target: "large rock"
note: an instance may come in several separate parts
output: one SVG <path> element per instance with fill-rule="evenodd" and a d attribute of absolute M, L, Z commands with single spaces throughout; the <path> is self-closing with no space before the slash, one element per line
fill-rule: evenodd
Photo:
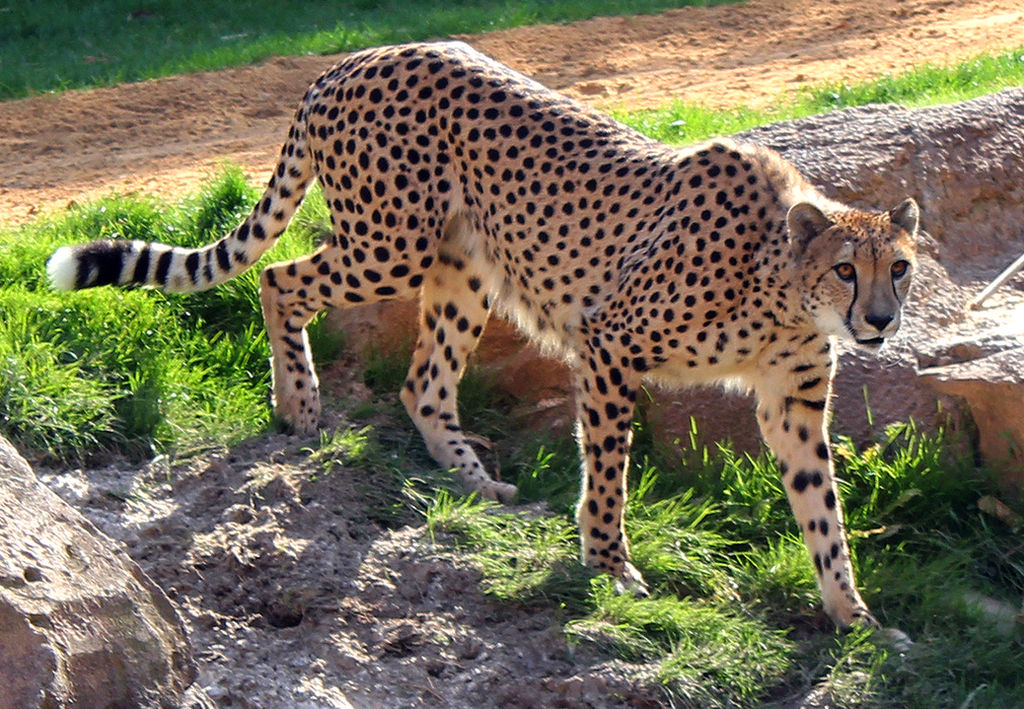
<path fill-rule="evenodd" d="M 966 402 L 977 429 L 979 452 L 993 467 L 1003 472 L 1002 479 L 1005 488 L 1018 493 L 1024 489 L 1024 347 L 1021 343 L 1024 336 L 1024 316 L 1015 325 L 1019 336 L 1010 338 L 999 335 L 953 343 L 924 362 L 921 373 L 925 380 L 938 391 L 961 398 Z"/>
<path fill-rule="evenodd" d="M 1019 418 L 1024 406 L 1021 389 L 1006 381 L 999 397 L 979 393 L 983 390 L 945 383 L 975 379 L 974 365 L 969 363 L 961 376 L 958 363 L 949 361 L 941 375 L 919 376 L 919 361 L 930 367 L 936 352 L 957 352 L 952 343 L 975 340 L 987 332 L 1000 334 L 999 352 L 1024 346 L 1024 335 L 1011 325 L 1024 319 L 1024 290 L 1010 282 L 982 311 L 971 313 L 966 305 L 983 286 L 1024 251 L 1024 90 L 1016 89 L 954 105 L 909 110 L 895 105 L 871 105 L 763 127 L 734 136 L 740 140 L 765 144 L 781 152 L 829 196 L 859 207 L 885 209 L 912 195 L 920 204 L 926 235 L 920 269 L 902 333 L 876 358 L 850 351 L 843 354 L 837 379 L 834 429 L 861 442 L 873 440 L 888 423 L 914 418 L 921 426 L 959 425 L 973 415 L 982 442 L 1002 437 L 1018 450 L 1024 446 L 1020 432 L 1001 427 L 997 422 Z M 532 421 L 567 422 L 570 417 L 568 376 L 562 364 L 541 357 L 504 322 L 490 322 L 480 349 L 481 361 L 497 373 L 498 388 L 540 403 L 526 406 Z M 751 398 L 707 387 L 680 392 L 657 392 L 649 415 L 667 440 L 688 438 L 692 415 L 705 442 L 729 438 L 742 449 L 755 449 L 759 440 Z M 333 313 L 331 325 L 357 335 L 352 342 L 395 342 L 414 338 L 415 307 L 385 304 Z M 986 443 L 980 447 L 991 463 L 1013 473 L 1012 456 L 991 457 L 994 447 Z M 960 350 L 970 363 L 970 350 Z"/>
<path fill-rule="evenodd" d="M 118 550 L 84 518 L 38 481 L 28 464 L 7 441 L 0 436 L 0 688 L 0 709 L 77 707 L 171 707 L 208 705 L 203 691 L 194 685 L 197 671 L 182 624 L 167 598 L 123 551 Z"/>

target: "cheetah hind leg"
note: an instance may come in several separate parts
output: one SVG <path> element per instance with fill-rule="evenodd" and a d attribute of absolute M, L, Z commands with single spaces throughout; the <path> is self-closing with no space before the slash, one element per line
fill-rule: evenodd
<path fill-rule="evenodd" d="M 506 502 L 511 502 L 517 491 L 514 485 L 494 480 L 489 476 L 472 445 L 477 439 L 462 430 L 457 413 L 457 388 L 470 354 L 476 347 L 488 317 L 490 308 L 489 296 L 483 289 L 483 279 L 476 274 L 464 258 L 449 255 L 442 251 L 437 262 L 429 273 L 422 288 L 419 333 L 408 375 L 400 397 L 432 456 L 440 465 L 452 471 L 465 488 L 486 498 Z"/>
<path fill-rule="evenodd" d="M 316 276 L 314 258 L 319 262 L 323 256 L 323 248 L 311 257 L 272 264 L 263 270 L 260 277 L 260 300 L 271 351 L 272 399 L 275 416 L 285 426 L 301 437 L 316 434 L 320 412 L 319 386 L 312 359 L 306 327 L 316 314 L 329 305 L 319 294 L 311 295 L 303 288 L 298 288 L 303 276 Z"/>
<path fill-rule="evenodd" d="M 383 298 L 373 290 L 373 283 L 350 284 L 342 275 L 337 247 L 327 243 L 308 256 L 273 264 L 264 269 L 260 278 L 260 299 L 271 352 L 274 412 L 279 421 L 298 435 L 309 436 L 317 432 L 320 412 L 319 389 L 305 326 L 320 312 L 330 306 L 343 307 L 356 303 L 371 303 Z M 393 298 L 413 298 L 417 291 L 408 280 L 393 287 Z"/>

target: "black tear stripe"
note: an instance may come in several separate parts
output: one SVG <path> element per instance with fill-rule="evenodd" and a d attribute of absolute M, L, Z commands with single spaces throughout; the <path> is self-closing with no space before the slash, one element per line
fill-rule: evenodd
<path fill-rule="evenodd" d="M 854 290 L 853 297 L 848 308 L 846 318 L 846 322 L 849 326 L 852 322 L 852 312 L 855 304 L 857 300 L 859 291 L 858 286 L 858 281 L 855 276 L 853 283 Z"/>

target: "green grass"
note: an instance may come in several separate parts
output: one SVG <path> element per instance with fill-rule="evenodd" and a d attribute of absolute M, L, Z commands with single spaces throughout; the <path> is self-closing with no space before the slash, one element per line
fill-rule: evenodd
<path fill-rule="evenodd" d="M 187 245 L 205 242 L 246 213 L 258 194 L 235 168 L 223 173 L 197 196 L 172 205 L 139 196 L 107 198 L 18 228 L 0 230 L 0 429 L 19 445 L 60 460 L 79 460 L 115 448 L 131 454 L 149 454 L 154 450 L 185 450 L 212 442 L 230 442 L 263 430 L 269 423 L 267 349 L 259 308 L 257 270 L 199 297 L 168 296 L 141 290 L 98 289 L 72 293 L 54 293 L 44 282 L 44 263 L 57 246 L 110 236 L 155 240 Z M 309 252 L 312 235 L 301 218 L 273 252 L 278 259 Z M 336 351 L 334 338 L 313 327 L 316 350 L 327 358 Z M 325 209 L 313 198 L 307 210 Z"/>
<path fill-rule="evenodd" d="M 773 122 L 811 116 L 837 109 L 874 103 L 899 103 L 909 107 L 947 103 L 965 100 L 1010 87 L 1024 85 L 1024 46 L 993 55 L 981 55 L 966 61 L 944 65 L 926 64 L 906 72 L 856 84 L 832 83 L 809 87 L 792 96 L 781 97 L 773 106 L 755 109 L 743 105 L 727 109 L 712 109 L 697 102 L 678 102 L 661 109 L 617 113 L 616 118 L 659 140 L 673 144 L 692 142 L 714 135 L 726 135 Z"/>
<path fill-rule="evenodd" d="M 167 0 L 105 0 L 83 4 L 41 0 L 37 2 L 13 2 L 0 7 L 0 100 L 42 92 L 90 87 L 252 63 L 273 55 L 325 54 L 400 42 L 437 38 L 531 24 L 565 22 L 597 16 L 650 13 L 690 4 L 715 4 L 700 0 L 473 0 L 438 3 L 427 0 L 338 2 L 283 0 L 253 0 L 244 3 Z"/>
<path fill-rule="evenodd" d="M 834 634 L 822 614 L 812 570 L 780 486 L 778 469 L 766 456 L 738 456 L 728 447 L 661 446 L 639 429 L 628 518 L 634 558 L 653 590 L 649 599 L 615 594 L 607 578 L 585 583 L 578 565 L 572 501 L 553 504 L 551 516 L 500 510 L 490 503 L 439 494 L 427 511 L 428 527 L 442 548 L 469 555 L 483 575 L 480 587 L 505 603 L 552 606 L 562 611 L 567 638 L 589 650 L 649 667 L 672 705 L 688 707 L 780 706 L 817 686 L 827 687 L 838 707 L 1024 706 L 1024 688 L 1016 679 L 1024 652 L 1024 631 L 1000 626 L 968 601 L 977 594 L 1019 607 L 1024 588 L 1024 550 L 1016 532 L 978 511 L 976 501 L 993 486 L 969 464 L 951 456 L 942 435 L 924 435 L 909 425 L 891 426 L 882 442 L 859 451 L 846 439 L 836 441 L 848 524 L 865 598 L 884 624 L 902 628 L 917 642 L 905 656 L 870 641 L 871 633 Z M 575 483 L 576 455 L 568 449 L 554 460 L 544 455 L 543 484 L 523 485 L 525 503 L 559 497 L 564 487 Z M 529 467 L 518 470 L 518 481 L 538 477 Z"/>

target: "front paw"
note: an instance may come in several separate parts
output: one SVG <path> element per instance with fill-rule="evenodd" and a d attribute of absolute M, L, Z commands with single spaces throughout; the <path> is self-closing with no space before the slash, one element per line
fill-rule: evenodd
<path fill-rule="evenodd" d="M 650 592 L 640 572 L 629 562 L 623 562 L 619 570 L 613 573 L 615 580 L 615 588 L 618 595 L 629 593 L 637 597 L 648 597 Z"/>
<path fill-rule="evenodd" d="M 849 604 L 836 608 L 831 608 L 826 605 L 825 609 L 826 613 L 839 629 L 846 630 L 856 627 L 879 628 L 881 627 L 880 623 L 876 620 L 866 606 Z"/>
<path fill-rule="evenodd" d="M 311 437 L 317 434 L 319 427 L 320 406 L 318 402 L 311 403 L 307 398 L 291 397 L 284 400 L 276 399 L 274 409 L 274 417 L 280 428 L 287 433 L 303 438 Z"/>
<path fill-rule="evenodd" d="M 503 504 L 509 504 L 513 502 L 518 492 L 517 486 L 511 484 L 492 480 L 488 480 L 479 485 L 475 490 L 482 498 L 497 501 Z"/>

